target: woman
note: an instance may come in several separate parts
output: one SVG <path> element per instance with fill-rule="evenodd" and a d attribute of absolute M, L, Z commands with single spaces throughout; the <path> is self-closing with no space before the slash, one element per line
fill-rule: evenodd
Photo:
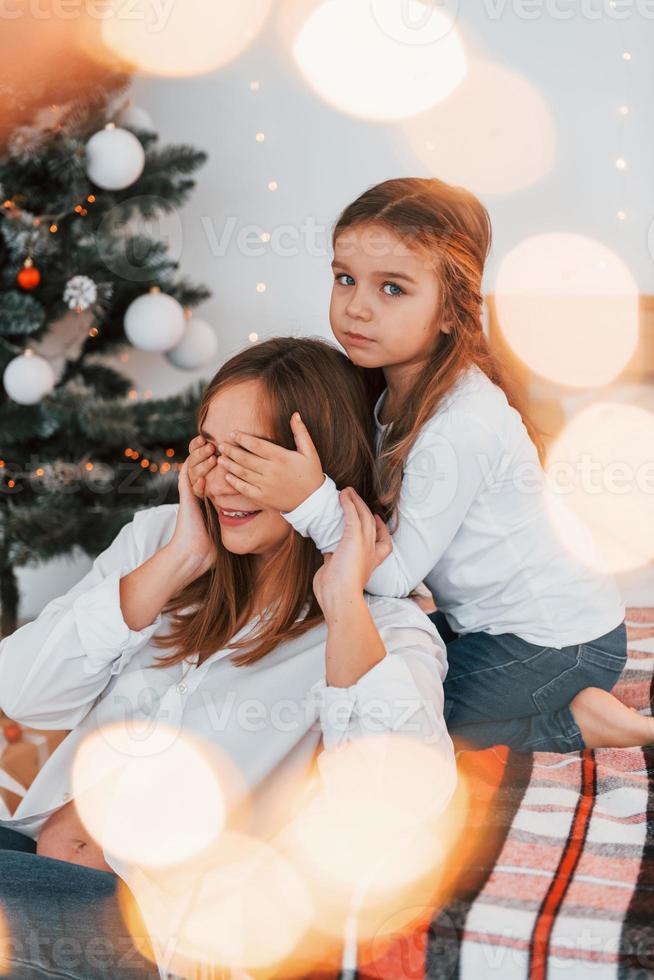
<path fill-rule="evenodd" d="M 211 381 L 198 408 L 198 426 L 218 442 L 239 426 L 291 449 L 294 439 L 286 421 L 299 405 L 327 469 L 348 489 L 341 495 L 349 526 L 337 550 L 324 558 L 272 508 L 261 508 L 228 485 L 218 467 L 208 479 L 203 504 L 191 492 L 187 458 L 179 474 L 179 503 L 142 510 L 124 527 L 81 582 L 0 644 L 0 707 L 16 721 L 42 729 L 72 729 L 32 785 L 11 819 L 0 820 L 0 904 L 17 951 L 10 953 L 11 978 L 60 972 L 86 979 L 152 975 L 152 966 L 133 949 L 116 907 L 117 876 L 142 898 L 143 871 L 91 837 L 79 817 L 89 796 L 109 771 L 101 767 L 72 784 L 72 759 L 86 738 L 118 722 L 139 721 L 219 747 L 241 778 L 223 785 L 228 814 L 267 836 L 283 825 L 288 815 L 274 789 L 276 782 L 291 791 L 305 780 L 316 755 L 323 781 L 328 780 L 338 749 L 375 731 L 410 733 L 438 749 L 441 771 L 434 783 L 435 809 L 443 809 L 453 793 L 456 778 L 452 745 L 443 722 L 444 645 L 432 624 L 410 600 L 363 596 L 363 584 L 388 550 L 381 523 L 367 508 L 376 506 L 367 396 L 357 369 L 339 352 L 323 341 L 279 338 L 249 348 L 230 359 Z M 254 702 L 262 708 L 259 727 L 245 724 L 241 709 Z M 160 976 L 168 976 L 161 949 L 149 950 L 144 930 L 143 951 L 157 960 Z M 88 951 L 99 935 L 110 944 L 102 962 Z M 283 702 L 286 714 L 280 725 L 278 709 Z M 61 944 L 78 941 L 71 960 L 70 948 Z"/>

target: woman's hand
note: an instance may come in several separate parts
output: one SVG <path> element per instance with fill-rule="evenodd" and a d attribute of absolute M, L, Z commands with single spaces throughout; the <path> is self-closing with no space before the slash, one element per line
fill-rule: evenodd
<path fill-rule="evenodd" d="M 180 471 L 178 480 L 179 506 L 175 529 L 168 547 L 179 555 L 180 561 L 193 567 L 198 577 L 210 568 L 216 562 L 217 552 L 206 526 L 200 503 L 191 486 L 189 475 L 189 457 L 187 457 Z"/>
<path fill-rule="evenodd" d="M 293 510 L 323 484 L 324 476 L 321 461 L 308 431 L 297 411 L 291 418 L 290 423 L 297 450 L 288 450 L 272 442 L 245 433 L 235 432 L 230 434 L 232 442 L 219 444 L 217 465 L 223 468 L 226 481 L 250 500 L 256 501 L 262 506 L 285 512 Z"/>
<path fill-rule="evenodd" d="M 349 487 L 339 493 L 344 515 L 344 533 L 334 553 L 324 554 L 324 563 L 314 576 L 313 590 L 326 618 L 340 602 L 350 600 L 354 597 L 360 597 L 373 570 L 392 552 L 392 539 L 382 519 L 377 515 L 373 515 L 365 503 L 353 488 Z"/>
<path fill-rule="evenodd" d="M 198 435 L 189 442 L 189 479 L 193 492 L 198 499 L 203 499 L 205 495 L 205 477 L 216 465 L 215 448 L 211 442 L 207 442 L 202 435 Z"/>

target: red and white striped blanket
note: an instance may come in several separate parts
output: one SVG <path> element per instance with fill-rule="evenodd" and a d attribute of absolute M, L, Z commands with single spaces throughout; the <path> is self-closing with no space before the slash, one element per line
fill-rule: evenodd
<path fill-rule="evenodd" d="M 489 977 L 504 980 L 637 980 L 654 975 L 654 822 L 654 746 L 641 749 L 604 749 L 564 755 L 549 753 L 519 754 L 499 746 L 482 752 L 460 752 L 458 760 L 472 794 L 461 856 L 447 903 L 433 908 L 418 930 L 384 943 L 384 951 L 369 949 L 357 977 L 379 980 L 484 980 Z M 627 613 L 629 660 L 614 692 L 623 702 L 649 715 L 654 694 L 654 609 L 631 609 Z"/>

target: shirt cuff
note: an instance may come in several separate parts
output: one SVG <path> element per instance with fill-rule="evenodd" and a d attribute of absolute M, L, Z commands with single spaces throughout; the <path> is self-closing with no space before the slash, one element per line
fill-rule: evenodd
<path fill-rule="evenodd" d="M 325 478 L 321 486 L 294 509 L 288 512 L 281 512 L 281 516 L 285 518 L 299 534 L 305 537 L 309 536 L 308 529 L 312 519 L 317 515 L 321 514 L 325 508 L 325 503 L 336 488 L 334 481 L 327 474 L 323 474 Z"/>
<path fill-rule="evenodd" d="M 144 646 L 162 622 L 162 613 L 158 615 L 152 624 L 139 631 L 131 630 L 124 621 L 120 601 L 119 579 L 133 570 L 132 566 L 126 565 L 111 572 L 98 584 L 76 598 L 72 606 L 74 620 L 87 662 L 85 666 L 89 674 L 101 671 L 111 664 L 111 675 L 119 673 L 135 653 Z"/>
<path fill-rule="evenodd" d="M 405 660 L 400 654 L 387 654 L 353 685 L 345 688 L 328 686 L 324 677 L 311 686 L 310 693 L 319 712 L 325 750 L 334 750 L 348 742 L 348 733 L 359 735 L 401 730 L 404 720 L 415 716 L 415 712 L 424 704 L 424 699 Z"/>

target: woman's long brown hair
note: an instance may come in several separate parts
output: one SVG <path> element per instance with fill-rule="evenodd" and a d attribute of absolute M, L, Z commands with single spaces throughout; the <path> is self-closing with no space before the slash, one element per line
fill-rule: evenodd
<path fill-rule="evenodd" d="M 325 472 L 329 474 L 340 488 L 351 485 L 371 509 L 379 511 L 371 417 L 364 379 L 358 369 L 337 349 L 322 339 L 284 337 L 272 339 L 249 347 L 232 357 L 220 368 L 207 387 L 196 412 L 198 432 L 204 425 L 210 403 L 218 392 L 241 382 L 256 380 L 262 387 L 261 411 L 270 426 L 273 441 L 288 449 L 296 449 L 290 423 L 292 413 L 299 410 L 317 449 Z M 171 630 L 151 642 L 161 649 L 176 648 L 175 654 L 160 658 L 154 668 L 175 664 L 196 651 L 202 661 L 227 645 L 235 650 L 250 649 L 231 659 L 237 666 L 256 662 L 282 642 L 298 637 L 322 621 L 323 615 L 312 590 L 312 578 L 324 560 L 312 541 L 289 528 L 289 535 L 260 571 L 259 581 L 274 582 L 278 586 L 272 608 L 239 642 L 228 642 L 252 617 L 256 606 L 254 556 L 230 553 L 222 544 L 218 515 L 212 503 L 205 498 L 203 512 L 206 526 L 218 553 L 214 566 L 168 601 L 162 612 L 171 614 Z M 310 604 L 305 616 L 299 618 L 306 603 Z"/>
<path fill-rule="evenodd" d="M 408 247 L 431 260 L 439 277 L 442 299 L 441 309 L 433 311 L 442 324 L 449 325 L 451 333 L 440 333 L 428 360 L 396 411 L 392 424 L 386 432 L 378 461 L 381 487 L 380 504 L 385 511 L 396 515 L 405 461 L 421 429 L 434 414 L 443 398 L 471 365 L 476 364 L 505 394 L 510 405 L 519 412 L 543 462 L 544 449 L 540 434 L 528 416 L 516 384 L 499 355 L 491 350 L 483 331 L 482 320 L 483 298 L 481 288 L 484 266 L 490 250 L 492 235 L 490 218 L 486 209 L 472 193 L 434 178 L 402 178 L 387 180 L 368 189 L 342 212 L 333 229 L 332 244 L 348 229 L 376 223 L 389 230 Z M 363 369 L 371 401 L 376 400 L 385 387 L 382 368 Z"/>

